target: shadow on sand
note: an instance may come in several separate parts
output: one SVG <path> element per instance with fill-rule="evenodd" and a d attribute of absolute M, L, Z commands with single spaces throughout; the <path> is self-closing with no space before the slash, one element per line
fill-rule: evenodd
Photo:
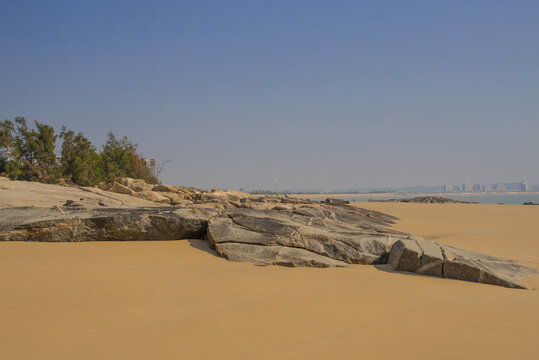
<path fill-rule="evenodd" d="M 377 270 L 389 273 L 407 275 L 417 277 L 421 277 L 434 278 L 448 280 L 450 279 L 444 278 L 443 278 L 435 276 L 422 274 L 403 271 L 395 271 L 390 264 L 381 264 L 377 265 L 373 265 Z"/>
<path fill-rule="evenodd" d="M 210 246 L 207 240 L 199 239 L 189 239 L 188 241 L 191 247 L 195 248 L 202 251 L 206 252 L 216 257 L 222 258 L 210 247 Z"/>

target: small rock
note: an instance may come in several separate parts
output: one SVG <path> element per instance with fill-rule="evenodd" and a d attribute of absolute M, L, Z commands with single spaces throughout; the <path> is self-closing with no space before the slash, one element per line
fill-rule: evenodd
<path fill-rule="evenodd" d="M 100 189 L 105 191 L 109 191 L 112 187 L 112 184 L 105 182 L 101 182 L 96 186 Z"/>
<path fill-rule="evenodd" d="M 116 182 L 113 182 L 112 186 L 110 190 L 111 191 L 117 193 L 123 194 L 127 194 L 129 195 L 133 193 L 133 191 L 127 187 Z"/>
<path fill-rule="evenodd" d="M 350 202 L 345 200 L 332 198 L 328 198 L 325 200 L 320 202 L 329 205 L 345 205 L 350 203 Z"/>
<path fill-rule="evenodd" d="M 158 185 L 154 185 L 151 190 L 153 191 L 162 192 L 177 192 L 176 188 L 174 186 L 161 184 L 156 184 Z"/>
<path fill-rule="evenodd" d="M 165 204 L 171 204 L 171 199 L 162 195 L 157 192 L 151 191 L 142 191 L 135 194 L 143 199 L 154 202 Z"/>

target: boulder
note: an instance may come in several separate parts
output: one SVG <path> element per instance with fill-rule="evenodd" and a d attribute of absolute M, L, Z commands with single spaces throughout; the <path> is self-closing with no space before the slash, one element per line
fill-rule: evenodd
<path fill-rule="evenodd" d="M 0 241 L 32 241 L 65 242 L 115 240 L 170 240 L 203 237 L 206 233 L 208 219 L 217 214 L 209 210 L 199 210 L 158 207 L 130 209 L 106 208 L 82 209 L 78 207 L 50 208 L 40 208 L 26 207 L 0 210 Z"/>
<path fill-rule="evenodd" d="M 166 185 L 162 184 L 156 184 L 158 185 L 154 185 L 151 189 L 153 191 L 159 192 L 163 192 L 169 194 L 176 194 L 180 199 L 184 199 L 192 201 L 195 199 L 195 195 L 196 191 L 194 189 L 177 186 Z"/>
<path fill-rule="evenodd" d="M 161 192 L 177 192 L 177 191 L 176 187 L 171 185 L 157 184 L 158 185 L 154 185 L 151 189 L 152 191 Z"/>
<path fill-rule="evenodd" d="M 400 233 L 385 227 L 387 218 L 368 218 L 354 208 L 346 209 L 334 208 L 330 211 L 313 208 L 304 209 L 294 213 L 283 211 L 238 208 L 226 210 L 227 217 L 211 219 L 208 225 L 208 239 L 212 247 L 222 256 L 232 260 L 252 258 L 252 254 L 239 255 L 243 251 L 252 251 L 258 247 L 271 246 L 274 250 L 278 248 L 302 249 L 302 252 L 294 251 L 294 257 L 288 257 L 287 264 L 291 266 L 298 266 L 309 263 L 309 259 L 316 254 L 318 266 L 343 266 L 342 263 L 354 264 L 378 264 L 386 262 L 389 250 L 393 242 L 400 238 L 407 238 L 406 234 Z M 275 250 L 262 252 L 256 251 L 266 256 L 258 261 L 268 264 L 284 265 L 279 257 L 270 258 L 269 254 L 276 254 Z M 343 222 L 338 218 L 346 218 L 348 222 Z M 295 258 L 297 263 L 293 264 Z"/>
<path fill-rule="evenodd" d="M 158 194 L 167 198 L 171 201 L 169 202 L 172 203 L 176 200 L 180 200 L 181 198 L 177 193 L 173 192 L 159 192 Z"/>
<path fill-rule="evenodd" d="M 233 190 L 221 191 L 223 190 L 212 189 L 212 192 L 205 191 L 201 193 L 200 200 L 205 201 L 209 201 L 221 199 L 238 200 L 243 199 L 247 199 L 252 197 L 252 195 L 247 193 Z"/>
<path fill-rule="evenodd" d="M 514 288 L 525 288 L 521 281 L 522 277 L 530 276 L 536 270 L 517 264 L 516 262 L 460 249 L 417 238 L 412 240 L 399 240 L 393 244 L 388 257 L 388 263 L 392 265 L 394 270 L 411 272 L 448 278 L 497 285 Z"/>
<path fill-rule="evenodd" d="M 68 200 L 62 205 L 65 207 L 76 207 L 91 208 L 104 206 L 111 207 L 119 207 L 122 205 L 121 201 L 105 197 L 100 199 L 88 198 L 79 198 L 79 200 Z"/>
<path fill-rule="evenodd" d="M 192 201 L 183 199 L 176 199 L 172 201 L 172 205 L 177 206 L 184 206 L 184 207 L 192 205 L 193 203 Z"/>
<path fill-rule="evenodd" d="M 459 203 L 466 204 L 477 204 L 477 202 L 472 202 L 453 200 L 453 199 L 436 196 L 424 196 L 422 197 L 409 198 L 399 199 L 369 199 L 369 202 L 393 202 L 416 203 L 420 203 L 439 204 L 448 203 L 455 204 Z"/>
<path fill-rule="evenodd" d="M 415 239 L 397 240 L 393 245 L 388 256 L 388 263 L 391 264 L 394 270 L 412 272 L 437 276 L 442 276 L 443 256 L 440 247 L 436 244 L 420 238 Z"/>
<path fill-rule="evenodd" d="M 137 193 L 137 197 L 138 196 L 143 199 L 154 202 L 164 204 L 171 204 L 171 199 L 160 194 L 160 193 L 152 191 L 142 191 Z"/>
<path fill-rule="evenodd" d="M 280 246 L 259 246 L 248 244 L 240 244 L 224 243 L 219 246 L 218 254 L 231 261 L 250 262 L 260 265 L 278 265 L 292 267 L 304 266 L 315 267 L 345 267 L 350 265 L 347 263 L 329 258 L 309 251 L 304 249 L 284 247 Z"/>
<path fill-rule="evenodd" d="M 109 191 L 111 189 L 112 185 L 112 184 L 105 182 L 101 182 L 97 185 L 97 189 L 98 188 L 105 191 Z"/>
<path fill-rule="evenodd" d="M 194 201 L 196 195 L 194 192 L 190 192 L 186 190 L 178 189 L 178 191 L 177 193 L 181 200 L 182 199 L 192 201 Z"/>
<path fill-rule="evenodd" d="M 139 179 L 132 182 L 129 187 L 131 189 L 134 191 L 138 192 L 147 190 L 151 189 L 151 185 L 145 183 L 147 182 L 143 181 L 145 180 Z"/>
<path fill-rule="evenodd" d="M 520 279 L 531 275 L 536 272 L 534 269 L 520 265 L 514 261 L 460 249 L 438 243 L 444 256 L 443 277 L 476 282 L 497 285 L 514 288 L 525 288 Z"/>
<path fill-rule="evenodd" d="M 117 182 L 113 182 L 112 186 L 110 190 L 111 191 L 117 193 L 130 195 L 134 192 L 132 190 L 125 186 L 120 184 Z"/>
<path fill-rule="evenodd" d="M 242 198 L 248 198 L 252 197 L 252 195 L 248 193 L 246 193 L 242 191 L 230 190 L 228 190 L 224 192 L 225 194 L 225 196 L 234 197 L 239 199 Z"/>
<path fill-rule="evenodd" d="M 144 179 L 124 178 L 121 179 L 121 184 L 130 189 L 136 192 L 144 191 L 147 190 L 151 190 L 152 186 L 146 183 Z"/>
<path fill-rule="evenodd" d="M 346 200 L 332 198 L 328 198 L 325 200 L 320 202 L 329 205 L 342 205 L 349 204 L 350 202 Z"/>

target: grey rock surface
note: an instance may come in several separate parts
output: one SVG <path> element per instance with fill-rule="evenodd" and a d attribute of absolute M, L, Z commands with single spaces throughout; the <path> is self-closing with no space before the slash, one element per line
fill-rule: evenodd
<path fill-rule="evenodd" d="M 126 186 L 123 185 L 116 182 L 114 182 L 110 190 L 112 192 L 129 195 L 133 193 L 133 190 L 132 190 Z"/>
<path fill-rule="evenodd" d="M 400 240 L 394 243 L 388 255 L 388 263 L 392 265 L 393 270 L 411 272 L 448 278 L 502 286 L 513 288 L 525 288 L 520 279 L 536 273 L 534 269 L 519 264 L 513 261 L 464 250 L 418 238 L 413 240 Z"/>
<path fill-rule="evenodd" d="M 387 255 L 394 241 L 409 238 L 407 234 L 400 233 L 386 226 L 395 219 L 384 214 L 351 207 L 342 207 L 307 205 L 294 211 L 257 210 L 241 208 L 226 210 L 226 217 L 211 219 L 208 225 L 208 239 L 219 255 L 230 259 L 249 258 L 248 254 L 240 256 L 241 252 L 268 246 L 304 250 L 302 263 L 317 254 L 318 260 L 324 256 L 327 261 L 316 261 L 318 267 L 335 266 L 335 260 L 340 267 L 349 264 L 381 264 L 387 262 Z M 258 258 L 257 262 L 267 264 L 279 264 L 280 260 L 268 253 L 264 253 L 264 257 Z"/>
<path fill-rule="evenodd" d="M 205 235 L 208 219 L 216 215 L 213 210 L 178 208 L 137 208 L 133 209 L 103 208 L 60 207 L 44 209 L 44 208 L 27 207 L 4 209 L 0 210 L 0 241 L 37 241 L 60 242 L 121 240 L 167 240 L 191 238 L 200 238 Z"/>
<path fill-rule="evenodd" d="M 532 275 L 536 271 L 512 261 L 455 248 L 396 231 L 390 227 L 397 218 L 379 212 L 363 209 L 340 202 L 328 201 L 321 203 L 278 196 L 244 197 L 239 193 L 214 192 L 204 194 L 195 200 L 175 199 L 175 206 L 120 208 L 113 200 L 79 199 L 66 201 L 65 205 L 49 208 L 27 207 L 13 207 L 0 210 L 0 241 L 55 241 L 150 240 L 167 240 L 191 238 L 206 238 L 219 255 L 231 261 L 246 261 L 262 265 L 329 267 L 343 267 L 352 264 L 391 264 L 394 270 L 517 288 L 523 288 L 520 278 Z"/>

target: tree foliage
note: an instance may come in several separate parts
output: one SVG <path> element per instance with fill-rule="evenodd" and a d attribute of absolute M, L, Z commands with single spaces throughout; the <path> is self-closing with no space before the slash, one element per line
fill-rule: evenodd
<path fill-rule="evenodd" d="M 15 129 L 14 124 L 9 120 L 7 119 L 3 121 L 0 121 L 0 172 L 7 172 L 8 164 L 11 159 L 14 143 L 14 133 Z"/>
<path fill-rule="evenodd" d="M 150 183 L 155 183 L 156 179 L 150 172 L 145 160 L 138 154 L 137 149 L 138 145 L 132 142 L 126 137 L 119 139 L 111 132 L 108 132 L 106 142 L 101 153 L 101 159 L 107 180 L 110 181 L 122 177 L 140 178 L 145 180 Z"/>
<path fill-rule="evenodd" d="M 53 182 L 56 178 L 56 163 L 55 148 L 56 136 L 52 127 L 35 121 L 35 130 L 29 127 L 24 117 L 15 117 L 16 128 L 13 140 L 13 146 L 10 152 L 10 160 L 7 165 L 7 169 L 11 176 L 15 178 L 26 180 L 46 182 Z"/>
<path fill-rule="evenodd" d="M 76 133 L 63 127 L 59 136 L 62 141 L 61 155 L 57 161 L 55 150 L 57 136 L 52 126 L 34 121 L 34 128 L 29 127 L 25 117 L 16 117 L 13 122 L 7 119 L 0 122 L 0 173 L 4 173 L 13 179 L 38 181 L 51 183 L 63 178 L 66 182 L 86 186 L 94 185 L 102 181 L 113 181 L 124 177 L 141 178 L 150 183 L 158 182 L 155 176 L 149 169 L 144 158 L 137 151 L 138 146 L 126 137 L 118 138 L 111 132 L 108 133 L 106 142 L 99 153 L 89 139 L 80 132 Z"/>
<path fill-rule="evenodd" d="M 93 185 L 103 180 L 106 176 L 101 165 L 100 167 L 100 158 L 95 148 L 89 140 L 80 132 L 77 134 L 73 131 L 63 127 L 60 136 L 63 140 L 60 162 L 60 171 L 63 178 L 78 185 L 87 186 Z"/>

